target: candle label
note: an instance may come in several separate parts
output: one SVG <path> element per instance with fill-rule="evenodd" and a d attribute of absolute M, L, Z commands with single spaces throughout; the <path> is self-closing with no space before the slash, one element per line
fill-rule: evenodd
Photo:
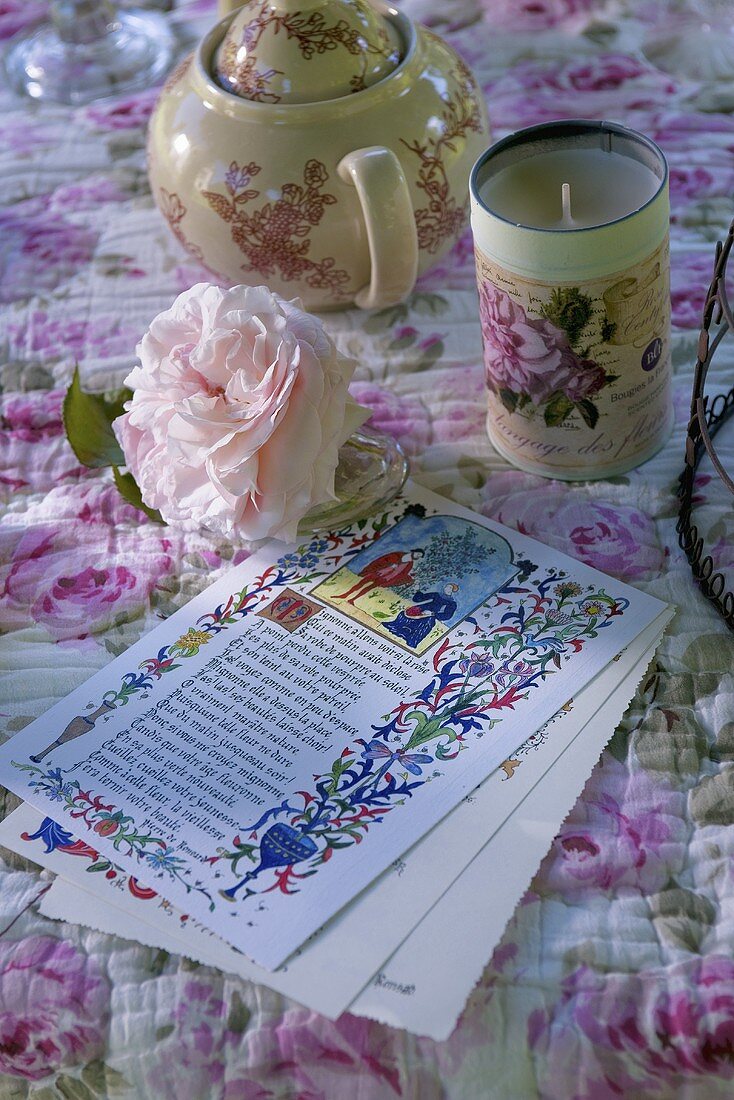
<path fill-rule="evenodd" d="M 672 425 L 670 377 L 669 247 L 667 237 L 645 261 L 631 268 L 586 282 L 548 283 L 519 276 L 493 262 L 479 247 L 476 254 L 486 380 L 488 389 L 488 433 L 499 451 L 523 469 L 564 477 L 605 476 L 631 467 L 647 458 L 661 445 Z"/>

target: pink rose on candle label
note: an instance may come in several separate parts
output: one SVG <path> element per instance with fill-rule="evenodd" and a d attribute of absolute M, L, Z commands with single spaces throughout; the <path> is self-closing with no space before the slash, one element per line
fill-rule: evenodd
<path fill-rule="evenodd" d="M 240 286 L 227 290 L 202 282 L 180 295 L 169 309 L 155 318 L 138 349 L 141 361 L 125 381 L 135 392 L 125 414 L 113 423 L 129 467 L 148 506 L 159 510 L 164 520 L 190 530 L 203 527 L 228 538 L 295 537 L 298 522 L 310 509 L 334 499 L 334 476 L 340 447 L 365 418 L 365 412 L 349 398 L 347 387 L 356 363 L 340 354 L 319 320 L 262 287 Z"/>
<path fill-rule="evenodd" d="M 589 427 L 595 426 L 598 413 L 590 399 L 610 381 L 602 366 L 572 350 L 571 341 L 581 341 L 591 314 L 591 301 L 576 288 L 558 290 L 542 308 L 545 316 L 529 317 L 523 306 L 490 282 L 484 281 L 480 289 L 480 307 L 487 383 L 511 412 L 530 403 L 536 407 L 545 406 L 544 417 L 548 425 L 560 425 L 575 408 Z"/>
<path fill-rule="evenodd" d="M 553 392 L 562 389 L 571 377 L 575 359 L 564 333 L 543 318 L 529 318 L 521 305 L 494 285 L 485 281 L 480 290 L 480 312 L 484 342 L 485 364 L 489 383 L 498 389 L 505 389 L 515 394 L 526 394 L 536 406 L 547 400 Z"/>

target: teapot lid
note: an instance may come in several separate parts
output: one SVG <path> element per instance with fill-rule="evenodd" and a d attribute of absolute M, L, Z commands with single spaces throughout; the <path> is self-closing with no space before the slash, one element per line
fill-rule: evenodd
<path fill-rule="evenodd" d="M 222 88 L 242 98 L 263 103 L 300 103 L 321 101 L 345 96 L 365 89 L 391 73 L 401 61 L 400 39 L 391 23 L 366 0 L 248 0 L 234 15 L 215 54 L 213 75 Z"/>

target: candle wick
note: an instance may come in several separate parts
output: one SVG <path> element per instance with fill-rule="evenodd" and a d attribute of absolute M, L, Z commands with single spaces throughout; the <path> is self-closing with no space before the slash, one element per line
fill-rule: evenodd
<path fill-rule="evenodd" d="M 570 183 L 563 183 L 561 188 L 562 210 L 562 220 L 564 224 L 571 223 L 572 219 L 571 214 L 571 205 L 570 201 L 571 197 Z"/>

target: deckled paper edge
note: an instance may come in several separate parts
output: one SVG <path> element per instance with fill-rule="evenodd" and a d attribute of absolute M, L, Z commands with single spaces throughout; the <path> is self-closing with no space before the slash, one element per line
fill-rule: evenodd
<path fill-rule="evenodd" d="M 574 786 L 575 793 L 548 847 L 544 852 L 528 879 L 503 927 L 502 933 L 491 950 L 492 954 L 502 940 L 522 898 L 529 888 L 549 850 L 553 841 L 572 811 L 601 756 L 607 747 L 633 700 L 640 685 L 648 674 L 676 611 L 670 604 L 670 611 L 662 627 L 658 639 L 648 648 L 649 657 L 626 703 L 621 709 L 619 719 L 600 749 L 598 757 L 591 771 L 583 777 L 578 787 Z M 399 1030 L 438 1042 L 443 1042 L 449 1039 L 459 1024 L 467 1003 L 481 981 L 484 971 L 491 960 L 491 953 L 468 994 L 465 1004 L 448 1030 L 436 1029 L 432 1032 L 414 1032 L 407 1028 L 399 1026 L 388 1014 L 376 1009 L 357 1011 L 350 1007 L 346 1011 L 355 1016 L 371 1020 Z M 365 988 L 372 985 L 374 976 Z M 470 862 L 465 870 L 472 866 Z M 582 730 L 578 736 L 584 735 Z"/>
<path fill-rule="evenodd" d="M 131 929 L 129 934 L 104 924 L 87 911 L 75 914 L 73 920 L 66 911 L 66 898 L 59 901 L 54 893 L 55 884 L 60 881 L 71 884 L 60 876 L 55 876 L 52 886 L 42 897 L 39 904 L 39 913 L 49 919 L 71 925 L 79 925 L 102 934 L 119 937 L 132 944 L 137 944 L 157 950 L 164 950 L 173 955 L 179 955 L 201 965 L 211 966 L 212 964 L 193 952 L 188 952 L 182 942 L 179 950 L 173 950 L 171 943 L 163 944 L 158 937 L 158 930 L 142 921 L 137 922 L 130 921 Z M 77 892 L 87 894 L 91 903 L 96 904 L 96 898 L 79 887 Z M 109 910 L 113 906 L 106 906 L 105 913 Z M 122 916 L 128 916 L 120 909 Z"/>

